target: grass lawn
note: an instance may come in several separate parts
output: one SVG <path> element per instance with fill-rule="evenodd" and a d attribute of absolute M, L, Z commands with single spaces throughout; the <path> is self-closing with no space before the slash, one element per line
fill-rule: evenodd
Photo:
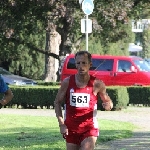
<path fill-rule="evenodd" d="M 0 118 L 0 150 L 26 150 L 24 149 L 31 150 L 65 150 L 65 142 L 60 133 L 59 134 L 59 129 L 57 121 L 58 120 L 54 117 L 33 116 L 19 115 L 7 115 L 3 114 Z M 105 120 L 99 120 L 100 131 L 100 135 L 98 139 L 98 143 L 115 139 L 129 137 L 132 135 L 132 131 L 135 126 L 129 123 L 113 121 Z"/>

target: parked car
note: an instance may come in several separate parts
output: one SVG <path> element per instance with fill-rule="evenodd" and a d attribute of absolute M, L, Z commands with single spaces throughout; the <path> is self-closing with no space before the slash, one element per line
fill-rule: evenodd
<path fill-rule="evenodd" d="M 150 85 L 150 65 L 143 59 L 139 57 L 133 56 L 120 56 L 102 55 L 92 54 L 92 66 L 90 69 L 89 73 L 94 76 L 104 81 L 107 86 L 117 85 L 124 86 L 135 86 L 133 85 L 141 86 Z M 65 78 L 76 73 L 77 71 L 76 69 L 74 55 L 72 54 L 68 56 L 67 56 L 62 67 L 60 77 L 61 77 L 61 81 Z"/>
<path fill-rule="evenodd" d="M 15 75 L 4 69 L 0 67 L 0 74 L 1 76 L 7 84 L 12 85 L 36 85 L 37 83 L 37 82 L 31 79 L 24 77 L 16 75 Z"/>

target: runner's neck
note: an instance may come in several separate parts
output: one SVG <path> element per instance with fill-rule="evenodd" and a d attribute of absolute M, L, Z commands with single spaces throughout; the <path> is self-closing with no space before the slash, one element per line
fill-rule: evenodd
<path fill-rule="evenodd" d="M 90 79 L 90 75 L 89 74 L 87 75 L 82 76 L 77 74 L 75 76 L 75 80 L 77 87 L 82 88 L 86 87 Z"/>

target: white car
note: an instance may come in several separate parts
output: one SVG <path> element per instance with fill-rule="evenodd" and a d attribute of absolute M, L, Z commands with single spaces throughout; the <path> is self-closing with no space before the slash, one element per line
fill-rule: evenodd
<path fill-rule="evenodd" d="M 5 80 L 3 81 L 7 83 L 5 84 L 12 85 L 37 85 L 37 82 L 31 79 L 24 77 L 16 75 L 15 75 L 4 69 L 0 67 L 0 73 L 1 77 Z"/>

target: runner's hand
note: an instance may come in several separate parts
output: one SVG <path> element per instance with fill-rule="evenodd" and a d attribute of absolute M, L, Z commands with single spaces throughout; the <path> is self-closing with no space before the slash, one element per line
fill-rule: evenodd
<path fill-rule="evenodd" d="M 113 104 L 112 101 L 110 101 L 102 103 L 103 108 L 108 111 L 109 111 L 113 108 Z"/>
<path fill-rule="evenodd" d="M 60 130 L 61 135 L 62 134 L 64 139 L 66 139 L 66 135 L 68 135 L 68 130 L 66 125 L 64 124 L 60 125 L 59 124 Z"/>

